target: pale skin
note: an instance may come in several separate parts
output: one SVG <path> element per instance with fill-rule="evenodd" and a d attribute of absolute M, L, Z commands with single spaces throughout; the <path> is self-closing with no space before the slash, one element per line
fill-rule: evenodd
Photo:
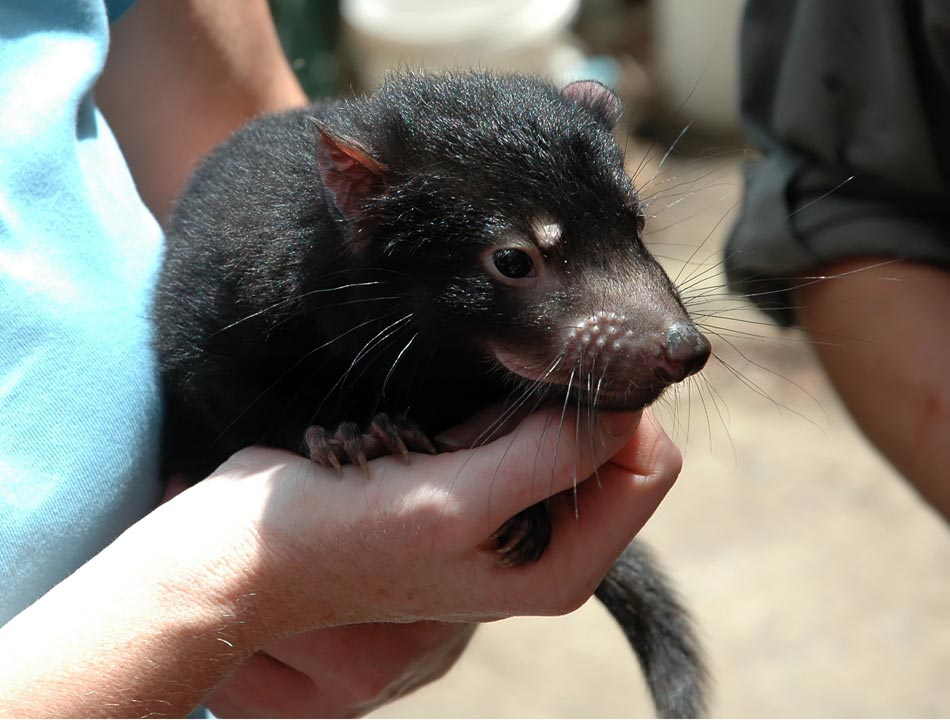
<path fill-rule="evenodd" d="M 112 28 L 108 61 L 96 88 L 96 100 L 119 141 L 143 200 L 161 222 L 165 220 L 175 196 L 201 157 L 253 117 L 305 104 L 307 100 L 283 54 L 265 0 L 223 3 L 212 0 L 190 0 L 170 6 L 161 0 L 139 0 Z"/>
<path fill-rule="evenodd" d="M 833 383 L 863 432 L 946 520 L 950 521 L 950 328 L 950 273 L 945 269 L 924 264 L 873 257 L 836 261 L 816 272 L 832 279 L 801 287 L 794 292 L 799 322 L 816 342 L 816 351 Z"/>
<path fill-rule="evenodd" d="M 618 554 L 651 515 L 679 473 L 680 453 L 657 425 L 634 414 L 602 415 L 594 427 L 597 442 L 577 441 L 570 419 L 560 428 L 557 410 L 530 415 L 512 434 L 476 450 L 414 457 L 410 466 L 391 456 L 372 461 L 368 480 L 358 468 L 348 467 L 343 476 L 286 452 L 260 448 L 241 450 L 208 479 L 186 490 L 128 529 L 111 545 L 0 630 L 0 645 L 11 662 L 0 665 L 0 711 L 9 716 L 180 716 L 204 700 L 220 713 L 250 716 L 360 714 L 442 672 L 463 648 L 472 623 L 521 614 L 561 614 L 575 609 L 588 598 Z M 553 542 L 537 564 L 515 569 L 498 567 L 488 537 L 507 518 L 552 493 Z M 598 480 L 581 483 L 574 501 L 575 477 L 588 477 L 598 466 Z M 444 624 L 366 625 L 447 620 Z"/>

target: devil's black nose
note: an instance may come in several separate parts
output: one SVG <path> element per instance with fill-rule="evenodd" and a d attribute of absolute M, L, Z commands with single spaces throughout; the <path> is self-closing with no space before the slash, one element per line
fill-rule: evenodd
<path fill-rule="evenodd" d="M 687 320 L 681 320 L 672 324 L 667 330 L 663 361 L 657 371 L 661 379 L 670 383 L 678 382 L 702 369 L 707 361 L 711 351 L 711 346 L 708 340 L 696 327 L 693 323 Z"/>

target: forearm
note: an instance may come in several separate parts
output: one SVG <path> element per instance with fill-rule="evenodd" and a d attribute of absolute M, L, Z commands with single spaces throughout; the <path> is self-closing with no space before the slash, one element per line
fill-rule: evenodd
<path fill-rule="evenodd" d="M 183 524 L 194 521 L 180 508 L 161 509 L 128 530 L 105 550 L 0 629 L 0 643 L 5 661 L 0 663 L 0 714 L 17 717 L 180 716 L 188 713 L 212 687 L 251 654 L 231 589 L 237 586 L 226 576 L 218 558 L 224 538 L 189 536 Z"/>
<path fill-rule="evenodd" d="M 950 272 L 933 266 L 875 258 L 864 258 L 835 263 L 819 271 L 835 279 L 799 288 L 795 298 L 800 323 L 816 343 L 817 352 L 835 386 L 863 431 L 932 506 L 950 521 L 950 442 L 950 330 L 946 315 L 950 302 Z"/>
<path fill-rule="evenodd" d="M 113 26 L 108 62 L 96 89 L 97 101 L 119 141 L 143 200 L 160 221 L 164 221 L 175 196 L 201 156 L 254 116 L 303 104 L 307 100 L 285 59 L 264 0 L 244 0 L 223 4 L 218 0 L 194 0 L 170 4 L 161 0 L 140 0 Z"/>

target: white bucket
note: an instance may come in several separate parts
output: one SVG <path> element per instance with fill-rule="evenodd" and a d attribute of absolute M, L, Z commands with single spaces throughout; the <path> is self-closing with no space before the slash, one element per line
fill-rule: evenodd
<path fill-rule="evenodd" d="M 374 89 L 391 69 L 463 69 L 478 68 L 538 73 L 562 82 L 572 78 L 577 65 L 583 62 L 583 56 L 566 31 L 578 11 L 580 0 L 342 0 L 341 7 L 345 35 L 360 82 L 368 89 Z"/>

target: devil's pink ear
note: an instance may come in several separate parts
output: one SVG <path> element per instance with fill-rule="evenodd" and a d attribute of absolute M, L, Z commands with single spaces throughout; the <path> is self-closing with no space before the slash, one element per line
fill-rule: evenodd
<path fill-rule="evenodd" d="M 388 171 L 387 166 L 373 158 L 368 149 L 355 139 L 344 136 L 316 118 L 310 118 L 318 133 L 317 162 L 317 171 L 324 186 L 329 192 L 332 200 L 344 217 L 349 220 L 356 220 L 367 199 L 378 192 L 383 187 Z"/>
<path fill-rule="evenodd" d="M 594 80 L 584 80 L 571 83 L 562 89 L 561 93 L 565 98 L 586 108 L 603 123 L 611 129 L 615 126 L 622 113 L 622 105 L 618 96 L 606 86 Z"/>

